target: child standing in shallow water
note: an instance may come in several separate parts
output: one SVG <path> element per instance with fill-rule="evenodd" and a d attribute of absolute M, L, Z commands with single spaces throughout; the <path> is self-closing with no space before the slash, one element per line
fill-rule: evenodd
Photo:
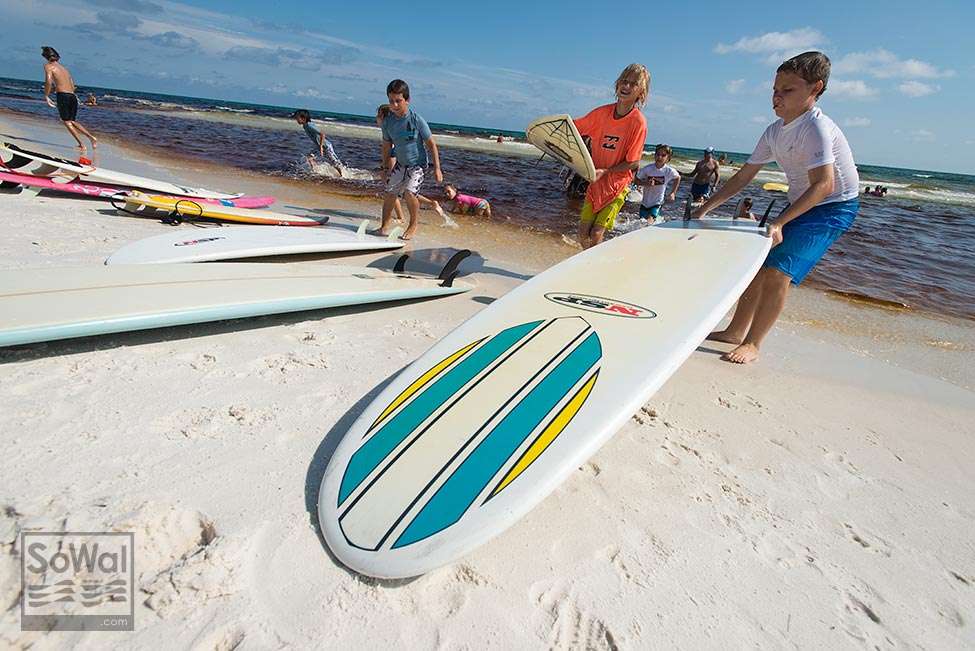
<path fill-rule="evenodd" d="M 790 206 L 767 228 L 773 247 L 760 271 L 741 297 L 731 322 L 725 330 L 712 333 L 708 339 L 735 344 L 736 348 L 722 356 L 727 361 L 742 364 L 757 360 L 760 346 L 782 311 L 791 285 L 798 285 L 825 253 L 832 243 L 852 225 L 858 211 L 859 177 L 848 142 L 838 126 L 815 105 L 826 89 L 831 63 L 822 52 L 810 51 L 783 62 L 777 70 L 773 86 L 772 109 L 780 117 L 766 129 L 746 164 L 694 214 L 695 218 L 706 215 L 745 188 L 766 163 L 775 161 L 788 177 Z"/>
<path fill-rule="evenodd" d="M 592 144 L 592 157 L 596 170 L 596 179 L 589 185 L 580 217 L 579 242 L 584 249 L 601 243 L 607 230 L 613 229 L 617 215 L 624 204 L 635 171 L 639 166 L 647 131 L 646 121 L 639 107 L 645 103 L 649 92 L 650 75 L 645 66 L 632 63 L 622 71 L 615 83 L 617 102 L 595 108 L 584 117 L 574 121 L 581 135 L 590 137 Z"/>
<path fill-rule="evenodd" d="M 648 165 L 640 169 L 636 175 L 635 184 L 643 187 L 643 197 L 639 211 L 640 218 L 658 220 L 661 216 L 660 212 L 664 203 L 674 201 L 681 182 L 681 174 L 669 164 L 672 154 L 672 148 L 665 144 L 659 144 L 655 149 L 654 163 Z M 675 182 L 670 192 L 665 192 L 669 182 Z"/>
<path fill-rule="evenodd" d="M 307 154 L 307 159 L 310 166 L 318 155 L 324 158 L 337 170 L 339 177 L 343 176 L 344 165 L 336 154 L 332 145 L 325 137 L 321 129 L 311 122 L 311 116 L 309 111 L 305 109 L 298 109 L 291 115 L 301 127 L 308 137 L 315 144 L 315 149 Z"/>

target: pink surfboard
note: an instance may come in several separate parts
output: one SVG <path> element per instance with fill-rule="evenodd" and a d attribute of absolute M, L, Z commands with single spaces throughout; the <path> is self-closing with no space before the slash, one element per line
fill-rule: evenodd
<path fill-rule="evenodd" d="M 82 181 L 77 178 L 67 182 L 59 182 L 53 178 L 0 170 L 0 181 L 11 183 L 43 190 L 52 190 L 94 197 L 109 198 L 120 193 L 126 192 L 131 189 L 90 181 Z M 263 208 L 275 203 L 275 198 L 271 196 L 243 196 L 231 199 L 215 199 L 193 198 L 194 201 L 207 204 L 241 208 Z"/>

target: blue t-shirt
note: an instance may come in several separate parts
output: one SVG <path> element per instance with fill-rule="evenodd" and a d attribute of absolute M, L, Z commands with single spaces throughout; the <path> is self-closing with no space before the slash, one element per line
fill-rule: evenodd
<path fill-rule="evenodd" d="M 305 133 L 314 144 L 317 149 L 321 146 L 320 139 L 322 134 L 320 130 L 309 121 L 302 126 Z"/>
<path fill-rule="evenodd" d="M 382 136 L 384 141 L 392 143 L 396 153 L 397 163 L 403 166 L 426 166 L 428 162 L 426 149 L 423 143 L 431 138 L 432 134 L 429 127 L 424 119 L 418 115 L 410 108 L 405 116 L 401 118 L 390 112 L 382 123 Z"/>

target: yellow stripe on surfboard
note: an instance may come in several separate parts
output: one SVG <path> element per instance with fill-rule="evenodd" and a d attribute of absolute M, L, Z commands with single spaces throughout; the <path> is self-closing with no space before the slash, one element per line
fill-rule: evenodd
<path fill-rule="evenodd" d="M 454 363 L 458 359 L 482 342 L 483 338 L 462 348 L 449 356 L 430 369 L 397 396 L 384 410 L 369 428 L 370 432 L 401 405 L 408 400 L 434 378 Z"/>
<path fill-rule="evenodd" d="M 771 182 L 766 183 L 762 186 L 763 190 L 777 192 L 788 192 L 789 186 L 786 184 Z"/>
<path fill-rule="evenodd" d="M 562 409 L 530 446 L 489 497 L 494 497 L 515 479 L 536 460 L 565 428 L 586 401 L 598 377 L 597 370 L 569 402 Z"/>

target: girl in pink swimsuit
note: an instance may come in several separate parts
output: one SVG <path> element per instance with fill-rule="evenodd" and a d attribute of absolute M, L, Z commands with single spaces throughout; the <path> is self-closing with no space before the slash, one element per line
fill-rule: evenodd
<path fill-rule="evenodd" d="M 459 193 L 453 184 L 446 184 L 444 188 L 446 198 L 453 203 L 450 208 L 451 212 L 466 214 L 472 214 L 478 217 L 486 216 L 491 218 L 491 207 L 487 200 L 469 195 Z"/>

